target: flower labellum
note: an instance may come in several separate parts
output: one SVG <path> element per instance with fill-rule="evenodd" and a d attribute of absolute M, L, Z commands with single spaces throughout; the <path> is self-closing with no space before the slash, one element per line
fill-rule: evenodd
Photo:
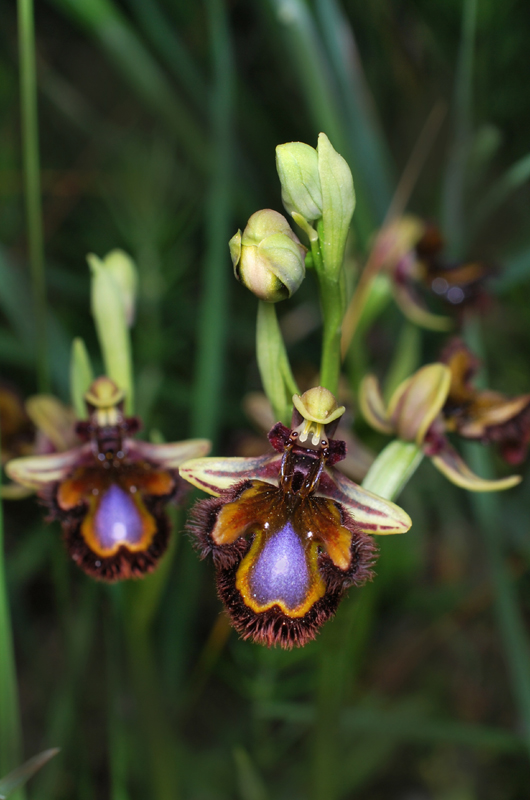
<path fill-rule="evenodd" d="M 215 496 L 198 502 L 192 511 L 188 526 L 203 557 L 212 554 L 216 570 L 218 591 L 236 630 L 245 638 L 269 646 L 278 644 L 285 648 L 302 645 L 314 638 L 321 625 L 333 615 L 346 589 L 351 586 L 360 586 L 371 578 L 376 549 L 370 533 L 403 533 L 412 525 L 409 516 L 397 506 L 361 488 L 332 467 L 346 456 L 344 442 L 329 438 L 345 408 L 339 408 L 332 394 L 320 386 L 293 398 L 295 406 L 291 430 L 278 422 L 269 433 L 269 440 L 277 453 L 256 458 L 194 459 L 181 466 L 181 477 Z"/>
<path fill-rule="evenodd" d="M 85 395 L 89 420 L 77 422 L 77 434 L 84 444 L 64 452 L 16 459 L 7 464 L 6 471 L 15 482 L 36 490 L 49 511 L 49 518 L 61 521 L 67 548 L 75 561 L 85 572 L 100 580 L 113 581 L 141 576 L 153 570 L 167 547 L 170 527 L 164 508 L 171 501 L 179 501 L 186 489 L 178 471 L 179 464 L 189 458 L 207 453 L 210 445 L 207 440 L 190 440 L 179 443 L 157 445 L 129 438 L 140 428 L 139 419 L 123 415 L 124 394 L 113 381 L 105 376 L 94 381 Z"/>

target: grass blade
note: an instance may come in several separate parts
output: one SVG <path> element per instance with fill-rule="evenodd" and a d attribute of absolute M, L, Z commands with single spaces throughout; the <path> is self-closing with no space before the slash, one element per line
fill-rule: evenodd
<path fill-rule="evenodd" d="M 9 606 L 5 574 L 3 530 L 3 504 L 0 498 L 0 774 L 4 774 L 21 762 L 21 726 L 18 703 L 18 693 Z M 16 800 L 23 800 L 24 794 L 20 791 Z"/>
<path fill-rule="evenodd" d="M 51 759 L 59 752 L 59 748 L 54 748 L 44 751 L 30 759 L 0 780 L 0 800 L 10 797 L 15 790 L 23 785 Z"/>
<path fill-rule="evenodd" d="M 29 246 L 29 258 L 31 270 L 37 363 L 38 388 L 40 393 L 48 393 L 50 386 L 47 335 L 47 309 L 41 200 L 36 79 L 33 0 L 18 0 L 19 48 L 22 113 L 22 130 L 27 230 Z"/>
<path fill-rule="evenodd" d="M 458 257 L 462 255 L 466 241 L 466 224 L 464 202 L 465 181 L 470 142 L 472 103 L 472 84 L 477 6 L 477 0 L 464 0 L 461 37 L 458 62 L 455 79 L 453 101 L 454 123 L 453 134 L 444 181 L 441 213 L 442 229 L 446 238 L 450 257 Z"/>
<path fill-rule="evenodd" d="M 210 156 L 208 143 L 202 129 L 172 88 L 164 73 L 145 47 L 134 30 L 111 0 L 52 0 L 53 4 L 77 22 L 99 43 L 146 106 L 164 122 L 182 145 L 198 170 L 202 173 L 207 172 Z"/>
<path fill-rule="evenodd" d="M 228 254 L 232 206 L 233 146 L 232 120 L 234 71 L 232 50 L 225 5 L 219 0 L 209 0 L 206 4 L 209 19 L 213 61 L 213 69 L 216 79 L 212 100 L 212 131 L 215 144 L 215 156 L 209 195 L 207 203 L 206 228 L 207 246 L 203 274 L 203 294 L 199 311 L 198 344 L 192 418 L 192 436 L 199 435 L 214 439 L 219 426 L 218 399 L 221 393 L 223 379 L 228 313 L 229 283 L 231 276 Z"/>

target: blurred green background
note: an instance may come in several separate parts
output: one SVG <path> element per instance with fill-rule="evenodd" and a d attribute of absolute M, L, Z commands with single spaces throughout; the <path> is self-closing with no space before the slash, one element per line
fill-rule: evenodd
<path fill-rule="evenodd" d="M 489 314 L 474 321 L 491 387 L 512 394 L 529 391 L 530 318 L 528 312 L 530 264 L 527 43 L 530 37 L 530 13 L 516 0 L 441 1 L 261 0 L 38 0 L 35 21 L 42 192 L 48 312 L 48 351 L 52 391 L 67 403 L 70 342 L 82 335 L 96 363 L 99 355 L 89 307 L 89 273 L 84 256 L 122 247 L 137 261 L 140 277 L 137 320 L 133 335 L 138 415 L 169 442 L 194 436 L 213 437 L 216 453 L 243 453 L 259 435 L 241 409 L 244 394 L 261 388 L 254 353 L 255 299 L 232 279 L 227 240 L 259 208 L 283 209 L 274 162 L 275 145 L 296 139 L 314 145 L 323 130 L 352 167 L 357 195 L 349 259 L 361 266 L 428 116 L 435 106 L 446 111 L 407 208 L 441 226 L 454 257 L 484 258 L 498 267 Z M 55 745 L 62 751 L 29 785 L 28 796 L 37 800 L 136 800 L 347 800 L 527 800 L 530 742 L 530 678 L 524 632 L 530 609 L 528 484 L 492 499 L 468 497 L 424 463 L 399 500 L 414 520 L 410 534 L 381 541 L 376 582 L 350 595 L 316 641 L 296 652 L 270 651 L 238 640 L 220 615 L 210 563 L 200 563 L 182 531 L 184 511 L 173 514 L 177 534 L 160 570 L 143 582 L 108 588 L 93 583 L 67 560 L 58 526 L 45 526 L 34 498 L 4 502 L 7 582 L 18 674 L 25 757 Z M 39 390 L 23 191 L 16 3 L 0 0 L 0 365 L 2 381 L 25 397 Z M 319 308 L 314 280 L 310 276 L 294 299 L 279 309 L 296 375 L 315 375 L 319 360 Z M 345 362 L 345 393 L 354 407 L 357 379 L 368 366 L 386 374 L 405 322 L 391 304 Z M 436 358 L 445 336 L 426 333 L 400 340 L 411 369 Z M 357 434 L 376 451 L 385 443 L 356 420 Z M 480 469 L 481 446 L 471 454 Z"/>

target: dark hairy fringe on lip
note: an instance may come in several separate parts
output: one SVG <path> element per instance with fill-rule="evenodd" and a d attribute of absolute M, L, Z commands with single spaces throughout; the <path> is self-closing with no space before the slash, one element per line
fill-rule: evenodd
<path fill-rule="evenodd" d="M 246 605 L 235 585 L 237 570 L 242 559 L 248 551 L 252 543 L 252 535 L 247 538 L 242 536 L 231 545 L 216 545 L 211 536 L 220 512 L 226 503 L 235 501 L 252 483 L 247 480 L 224 492 L 221 496 L 198 501 L 191 511 L 186 527 L 191 536 L 195 547 L 203 558 L 211 554 L 216 568 L 218 593 L 236 630 L 245 638 L 267 646 L 280 646 L 289 649 L 295 646 L 302 646 L 315 637 L 322 624 L 334 614 L 345 590 L 351 586 L 360 586 L 373 577 L 372 569 L 377 553 L 377 548 L 372 537 L 362 532 L 352 516 L 339 504 L 335 503 L 340 512 L 340 523 L 352 533 L 350 566 L 345 570 L 338 569 L 324 552 L 319 554 L 318 568 L 326 584 L 326 594 L 312 606 L 303 617 L 290 617 L 277 606 L 258 614 Z"/>
<path fill-rule="evenodd" d="M 226 569 L 232 566 L 237 566 L 250 547 L 250 542 L 241 536 L 234 544 L 218 546 L 213 540 L 211 535 L 218 516 L 223 506 L 238 499 L 245 490 L 250 487 L 251 481 L 245 480 L 225 492 L 220 496 L 197 501 L 190 511 L 185 527 L 191 537 L 192 543 L 202 560 L 211 554 L 216 568 Z"/>
<path fill-rule="evenodd" d="M 245 604 L 241 595 L 235 587 L 235 568 L 217 571 L 217 585 L 219 597 L 223 602 L 234 627 L 244 640 L 250 640 L 269 647 L 278 645 L 285 649 L 302 646 L 315 638 L 322 624 L 334 615 L 342 595 L 342 591 L 329 592 L 312 606 L 310 610 L 302 617 L 289 617 L 276 605 L 264 612 L 257 614 Z"/>

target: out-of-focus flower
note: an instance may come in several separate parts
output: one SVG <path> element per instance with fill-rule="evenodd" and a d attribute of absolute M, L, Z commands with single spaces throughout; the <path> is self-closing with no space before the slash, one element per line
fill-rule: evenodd
<path fill-rule="evenodd" d="M 456 310 L 471 306 L 484 306 L 488 298 L 484 288 L 484 281 L 493 274 L 493 268 L 484 262 L 476 261 L 461 261 L 452 263 L 443 258 L 444 239 L 436 226 L 411 215 L 406 215 L 394 221 L 380 232 L 375 247 L 375 260 L 391 277 L 394 298 L 405 315 L 412 321 L 420 326 L 436 330 L 449 330 L 453 324 L 450 318 L 433 314 L 426 305 L 425 298 L 427 291 L 445 302 L 448 308 Z"/>
<path fill-rule="evenodd" d="M 401 440 L 413 442 L 422 448 L 439 470 L 451 481 L 462 488 L 479 492 L 508 489 L 519 483 L 521 478 L 515 475 L 497 480 L 486 480 L 474 474 L 447 439 L 446 431 L 455 430 L 446 407 L 452 383 L 452 372 L 446 364 L 434 363 L 423 367 L 397 387 L 386 406 L 376 377 L 372 375 L 365 376 L 360 388 L 359 400 L 362 413 L 371 426 L 382 433 L 397 435 Z"/>
<path fill-rule="evenodd" d="M 465 438 L 479 440 L 486 444 L 493 443 L 498 444 L 502 456 L 509 464 L 520 464 L 526 456 L 530 439 L 530 393 L 512 398 L 496 391 L 476 389 L 472 384 L 481 362 L 467 347 L 462 340 L 454 338 L 441 353 L 441 361 L 449 367 L 451 375 L 451 382 L 443 413 L 447 430 L 454 431 Z"/>
<path fill-rule="evenodd" d="M 256 458 L 202 458 L 192 460 L 181 466 L 181 476 L 215 497 L 198 502 L 192 511 L 188 526 L 203 557 L 212 554 L 216 570 L 218 591 L 235 628 L 243 637 L 270 646 L 278 644 L 286 648 L 302 645 L 314 638 L 321 625 L 333 615 L 348 586 L 359 586 L 372 577 L 375 546 L 369 534 L 403 533 L 409 529 L 412 521 L 401 508 L 365 490 L 333 468 L 346 455 L 344 442 L 331 438 L 344 408 L 338 406 L 332 394 L 320 386 L 293 398 L 294 408 L 291 430 L 278 422 L 268 434 L 276 453 Z"/>
<path fill-rule="evenodd" d="M 0 390 L 0 420 L 2 436 L 2 464 L 17 457 L 63 451 L 80 443 L 75 431 L 75 416 L 72 409 L 53 396 L 44 394 L 31 396 L 24 403 L 16 391 L 3 386 Z M 0 492 L 4 499 L 23 499 L 31 494 L 31 490 L 16 483 L 3 483 Z"/>
<path fill-rule="evenodd" d="M 6 473 L 18 484 L 36 490 L 49 512 L 48 520 L 58 519 L 62 526 L 68 551 L 79 566 L 86 572 L 96 578 L 109 581 L 141 576 L 154 568 L 167 546 L 170 526 L 164 509 L 168 502 L 180 500 L 186 485 L 179 477 L 178 466 L 184 460 L 207 453 L 210 446 L 209 441 L 200 439 L 168 444 L 154 444 L 130 438 L 138 431 L 140 424 L 137 418 L 125 417 L 123 411 L 124 394 L 110 378 L 102 377 L 94 381 L 85 396 L 89 417 L 76 425 L 77 435 L 85 443 L 64 452 L 14 459 L 6 464 Z"/>
<path fill-rule="evenodd" d="M 0 390 L 0 424 L 1 446 L 1 461 L 2 465 L 11 458 L 31 452 L 34 444 L 35 430 L 24 406 L 22 399 L 17 391 L 6 385 L 1 385 Z"/>
<path fill-rule="evenodd" d="M 299 287 L 305 276 L 305 256 L 306 250 L 290 227 L 285 217 L 272 209 L 265 209 L 254 213 L 250 218 L 242 234 L 239 230 L 228 243 L 236 278 L 260 299 L 272 303 L 289 298 Z"/>
<path fill-rule="evenodd" d="M 320 133 L 316 150 L 305 143 L 295 142 L 279 145 L 276 149 L 276 165 L 282 188 L 282 200 L 287 211 L 312 241 L 318 239 L 326 276 L 337 281 L 342 268 L 345 246 L 351 220 L 355 206 L 355 194 L 351 170 L 343 157 L 337 153 L 324 133 Z M 314 222 L 319 222 L 316 231 L 313 227 Z"/>

